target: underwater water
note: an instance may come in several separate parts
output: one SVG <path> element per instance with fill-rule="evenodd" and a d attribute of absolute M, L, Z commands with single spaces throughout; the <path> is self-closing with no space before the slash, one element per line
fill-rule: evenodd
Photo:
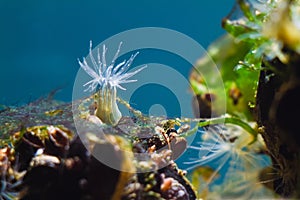
<path fill-rule="evenodd" d="M 232 199 L 271 199 L 300 198 L 300 141 L 297 115 L 300 111 L 300 25 L 300 0 L 270 0 L 185 1 L 147 0 L 117 1 L 49 0 L 0 0 L 0 59 L 1 63 L 0 86 L 0 199 L 124 199 Z"/>
<path fill-rule="evenodd" d="M 170 2 L 157 0 L 153 1 L 78 1 L 69 0 L 63 1 L 54 0 L 34 1 L 0 0 L 0 23 L 1 27 L 0 40 L 0 57 L 1 61 L 0 88 L 1 93 L 0 104 L 12 105 L 26 103 L 48 93 L 52 90 L 57 88 L 61 89 L 55 97 L 60 100 L 67 101 L 71 100 L 74 79 L 79 68 L 77 58 L 87 55 L 89 41 L 92 40 L 95 45 L 115 34 L 130 29 L 142 27 L 162 27 L 176 30 L 190 36 L 205 48 L 214 40 L 225 32 L 221 27 L 221 20 L 230 10 L 234 3 L 234 0 L 227 1 L 219 5 L 212 1 L 193 1 L 183 2 L 178 0 Z M 174 61 L 174 68 L 178 67 Z M 187 68 L 184 75 L 188 74 Z"/>
<path fill-rule="evenodd" d="M 26 104 L 47 94 L 53 90 L 58 89 L 54 99 L 68 102 L 72 101 L 73 86 L 79 69 L 78 58 L 82 60 L 88 53 L 90 39 L 95 46 L 110 37 L 126 30 L 144 27 L 158 27 L 172 29 L 188 36 L 206 48 L 214 41 L 225 33 L 221 26 L 222 18 L 227 15 L 235 2 L 234 0 L 227 0 L 226 3 L 218 4 L 214 1 L 193 1 L 183 2 L 178 0 L 172 1 L 136 1 L 91 1 L 87 2 L 76 0 L 56 1 L 33 1 L 25 2 L 0 0 L 0 22 L 2 29 L 0 33 L 0 56 L 1 62 L 0 85 L 0 104 L 15 106 Z M 223 176 L 217 181 L 222 182 L 234 172 L 229 170 L 232 161 L 237 162 L 239 157 L 248 159 L 248 155 L 244 156 L 245 146 L 233 146 L 225 134 L 216 135 L 212 138 L 205 139 L 201 138 L 203 129 L 200 128 L 196 138 L 190 143 L 191 147 L 177 161 L 179 168 L 188 170 L 188 172 L 204 164 L 216 169 L 220 167 L 215 177 Z M 193 116 L 182 116 L 181 103 L 168 87 L 154 83 L 146 84 L 135 90 L 130 99 L 131 106 L 145 114 L 156 115 L 161 114 L 171 118 Z M 185 80 L 188 80 L 192 67 L 186 60 L 166 51 L 151 49 L 141 49 L 139 55 L 134 59 L 133 67 L 147 63 L 157 63 L 167 65 L 179 72 Z M 185 98 L 187 86 L 182 87 L 178 78 L 170 74 L 163 74 L 163 77 L 171 82 L 173 87 L 177 87 L 182 91 L 181 96 Z M 270 159 L 263 157 L 257 157 L 262 168 L 270 164 Z M 243 166 L 233 166 L 243 178 Z M 132 52 L 130 52 L 117 59 L 117 63 L 121 62 L 124 56 L 127 60 Z M 200 153 L 204 149 L 198 149 L 202 146 L 208 145 L 207 155 Z M 141 74 L 139 81 L 148 73 L 146 67 Z M 190 159 L 199 159 L 194 164 Z M 108 50 L 117 48 L 108 46 Z M 213 149 L 217 144 L 218 150 Z M 253 159 L 251 153 L 249 160 Z M 191 101 L 188 105 L 193 106 Z"/>

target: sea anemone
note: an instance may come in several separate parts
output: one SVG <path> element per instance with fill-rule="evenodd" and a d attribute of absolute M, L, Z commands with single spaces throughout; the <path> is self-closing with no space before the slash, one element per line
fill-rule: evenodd
<path fill-rule="evenodd" d="M 98 47 L 97 52 L 97 61 L 94 57 L 92 51 L 92 41 L 90 41 L 89 55 L 93 67 L 90 67 L 85 57 L 82 62 L 78 59 L 80 66 L 92 79 L 83 85 L 88 87 L 84 90 L 86 91 L 93 92 L 97 89 L 98 90 L 96 95 L 97 103 L 97 108 L 95 114 L 103 123 L 110 125 L 114 125 L 118 123 L 122 116 L 117 105 L 116 98 L 116 88 L 119 88 L 123 90 L 127 90 L 120 85 L 123 84 L 138 81 L 136 80 L 128 80 L 133 76 L 148 66 L 144 66 L 132 72 L 127 72 L 133 61 L 138 54 L 139 53 L 132 54 L 130 58 L 116 65 L 115 66 L 115 62 L 119 55 L 122 42 L 119 45 L 118 49 L 109 65 L 107 65 L 106 56 L 107 48 L 103 45 L 102 55 Z"/>

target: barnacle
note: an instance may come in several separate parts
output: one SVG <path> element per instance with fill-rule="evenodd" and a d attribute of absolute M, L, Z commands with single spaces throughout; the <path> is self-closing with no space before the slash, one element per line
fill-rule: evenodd
<path fill-rule="evenodd" d="M 85 57 L 82 61 L 78 60 L 80 67 L 93 79 L 83 85 L 88 87 L 84 90 L 87 91 L 93 92 L 98 89 L 96 96 L 97 102 L 97 109 L 95 113 L 98 118 L 103 122 L 110 125 L 115 125 L 119 121 L 122 116 L 117 105 L 116 99 L 117 97 L 117 88 L 124 90 L 127 90 L 120 85 L 123 84 L 138 81 L 136 80 L 128 80 L 133 76 L 147 67 L 144 66 L 132 72 L 127 72 L 133 61 L 138 54 L 139 53 L 132 54 L 130 58 L 116 65 L 115 66 L 115 62 L 119 55 L 122 42 L 119 45 L 118 49 L 109 65 L 107 65 L 106 56 L 107 48 L 103 45 L 102 55 L 98 47 L 97 52 L 97 59 L 94 58 L 92 51 L 92 42 L 90 41 L 89 55 L 87 56 L 90 58 L 92 66 L 91 68 Z"/>
<path fill-rule="evenodd" d="M 258 166 L 255 168 L 253 168 L 246 171 L 244 170 L 234 170 L 234 169 L 227 173 L 224 183 L 220 185 L 213 187 L 213 192 L 211 192 L 207 195 L 207 199 L 266 199 L 271 197 L 275 197 L 275 194 L 268 188 L 264 186 L 264 184 L 273 182 L 273 179 L 260 180 L 259 175 L 262 169 L 256 169 L 260 167 Z"/>
<path fill-rule="evenodd" d="M 208 166 L 212 164 L 216 167 L 214 171 L 210 177 L 207 181 L 207 184 L 210 184 L 215 177 L 221 170 L 228 169 L 232 168 L 242 170 L 246 170 L 254 168 L 259 165 L 263 165 L 267 163 L 267 161 L 255 152 L 264 147 L 259 138 L 254 144 L 248 145 L 251 140 L 251 135 L 247 134 L 244 130 L 236 126 L 232 126 L 227 124 L 225 127 L 211 127 L 206 131 L 202 135 L 202 141 L 197 143 L 197 145 L 192 145 L 188 147 L 189 150 L 192 155 L 196 155 L 197 156 L 184 163 L 188 166 L 185 169 L 189 171 L 201 166 Z"/>

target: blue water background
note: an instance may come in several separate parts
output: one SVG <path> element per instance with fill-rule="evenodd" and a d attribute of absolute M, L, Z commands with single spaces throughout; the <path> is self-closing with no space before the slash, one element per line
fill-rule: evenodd
<path fill-rule="evenodd" d="M 234 3 L 234 0 L 218 1 L 201 1 L 197 0 L 187 1 L 175 0 L 171 1 L 163 0 L 100 1 L 64 0 L 30 0 L 26 1 L 14 0 L 0 0 L 0 64 L 1 68 L 0 79 L 0 104 L 17 105 L 28 102 L 47 94 L 55 88 L 63 88 L 55 95 L 58 100 L 71 101 L 73 83 L 79 67 L 77 59 L 87 55 L 90 40 L 97 44 L 117 33 L 130 29 L 149 26 L 169 28 L 183 33 L 197 41 L 205 48 L 225 32 L 221 27 L 221 19 L 227 15 Z M 188 76 L 189 69 L 185 69 L 184 76 Z M 174 60 L 174 69 L 178 66 Z"/>
<path fill-rule="evenodd" d="M 77 59 L 87 55 L 90 40 L 97 44 L 118 33 L 130 29 L 142 27 L 160 27 L 172 29 L 183 33 L 194 39 L 205 48 L 216 39 L 225 33 L 221 26 L 221 20 L 230 12 L 235 0 L 218 1 L 190 0 L 186 1 L 174 0 L 155 0 L 105 1 L 93 0 L 89 1 L 77 0 L 0 0 L 0 64 L 1 68 L 0 79 L 0 104 L 13 105 L 22 105 L 47 94 L 54 89 L 61 88 L 54 98 L 64 101 L 71 101 L 73 85 L 79 67 Z M 174 100 L 174 95 L 162 87 L 155 85 L 151 88 L 156 94 L 150 92 L 141 99 L 138 91 L 132 97 L 135 107 L 147 113 L 152 104 L 163 104 L 168 110 L 170 117 L 178 116 L 178 101 L 170 102 L 167 97 Z M 168 65 L 180 71 L 187 78 L 190 71 L 189 64 L 172 55 L 153 50 L 152 57 L 138 57 L 135 62 L 140 63 L 170 61 Z M 187 157 L 198 157 L 197 152 L 188 152 L 178 160 L 179 167 L 184 167 L 183 163 Z M 162 92 L 163 98 L 157 94 Z"/>

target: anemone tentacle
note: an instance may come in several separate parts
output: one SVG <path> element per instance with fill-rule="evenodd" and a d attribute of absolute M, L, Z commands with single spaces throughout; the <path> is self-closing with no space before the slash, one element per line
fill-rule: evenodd
<path fill-rule="evenodd" d="M 118 122 L 122 116 L 117 105 L 117 97 L 116 93 L 118 88 L 122 90 L 127 90 L 120 85 L 128 83 L 135 82 L 138 81 L 130 78 L 138 73 L 147 67 L 146 65 L 137 69 L 137 70 L 130 72 L 128 70 L 133 62 L 138 53 L 132 54 L 130 58 L 120 63 L 115 65 L 115 63 L 119 55 L 122 44 L 122 42 L 120 43 L 116 52 L 110 64 L 107 66 L 106 55 L 107 49 L 105 45 L 103 45 L 102 54 L 99 48 L 97 50 L 97 58 L 94 57 L 92 51 L 92 41 L 90 41 L 90 45 L 88 57 L 91 59 L 92 68 L 84 57 L 82 61 L 78 60 L 80 66 L 92 79 L 82 86 L 87 87 L 84 91 L 94 92 L 95 90 L 97 93 L 96 98 L 97 104 L 97 108 L 94 114 L 103 122 L 110 125 L 114 125 L 118 123 Z"/>
<path fill-rule="evenodd" d="M 132 54 L 130 58 L 127 61 L 125 60 L 115 66 L 115 62 L 119 55 L 121 46 L 122 46 L 122 42 L 120 42 L 118 49 L 113 58 L 112 62 L 107 67 L 106 56 L 107 49 L 104 44 L 103 47 L 102 56 L 98 47 L 97 52 L 97 61 L 94 56 L 92 52 L 92 41 L 90 42 L 89 56 L 91 60 L 92 66 L 91 68 L 88 64 L 86 58 L 83 58 L 83 61 L 78 60 L 80 67 L 93 79 L 84 84 L 88 88 L 84 91 L 88 91 L 92 92 L 96 90 L 97 86 L 102 86 L 106 84 L 113 87 L 117 87 L 123 90 L 127 90 L 120 85 L 138 81 L 134 79 L 132 80 L 127 80 L 138 73 L 147 67 L 146 65 L 132 72 L 127 72 L 139 52 Z"/>

